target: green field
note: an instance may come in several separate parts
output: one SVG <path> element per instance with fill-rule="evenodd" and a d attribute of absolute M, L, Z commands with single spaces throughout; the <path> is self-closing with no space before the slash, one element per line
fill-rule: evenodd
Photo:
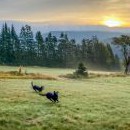
<path fill-rule="evenodd" d="M 55 90 L 60 92 L 60 102 L 56 104 L 52 103 L 44 97 L 40 96 L 32 90 L 30 85 L 31 79 L 25 80 L 27 79 L 1 79 L 0 82 L 0 130 L 130 130 L 130 77 L 96 77 L 98 78 L 82 79 L 70 79 L 60 78 L 57 80 L 33 80 L 35 84 L 42 85 L 46 85 L 45 89 L 43 93 L 50 91 L 54 91 Z M 50 75 L 56 76 L 73 72 L 73 69 L 51 69 L 39 67 L 27 67 L 25 71 L 36 73 L 42 73 Z M 12 71 L 17 69 L 17 67 L 0 66 L 0 71 Z"/>

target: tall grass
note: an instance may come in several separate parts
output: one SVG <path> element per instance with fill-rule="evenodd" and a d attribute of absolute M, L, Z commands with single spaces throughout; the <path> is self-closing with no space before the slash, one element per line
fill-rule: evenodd
<path fill-rule="evenodd" d="M 11 71 L 7 72 L 0 72 L 0 79 L 44 79 L 51 80 L 55 80 L 58 78 L 51 76 L 38 73 L 22 73 L 20 72 L 19 74 L 19 71 Z"/>

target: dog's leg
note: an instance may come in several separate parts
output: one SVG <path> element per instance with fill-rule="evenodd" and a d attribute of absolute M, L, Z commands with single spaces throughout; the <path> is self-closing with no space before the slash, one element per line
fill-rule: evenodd
<path fill-rule="evenodd" d="M 35 89 L 34 88 L 35 92 L 37 92 L 37 93 L 39 92 Z"/>
<path fill-rule="evenodd" d="M 54 102 L 54 100 L 50 98 L 48 99 L 53 102 Z"/>

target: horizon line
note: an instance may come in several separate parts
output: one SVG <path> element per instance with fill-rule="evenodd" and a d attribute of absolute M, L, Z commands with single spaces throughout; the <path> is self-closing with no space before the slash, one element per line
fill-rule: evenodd
<path fill-rule="evenodd" d="M 57 23 L 52 21 L 31 21 L 23 20 L 9 19 L 3 20 L 5 19 L 1 19 L 0 22 L 5 22 L 3 23 L 10 22 L 20 22 L 24 23 L 25 21 L 25 23 L 34 24 L 43 24 L 52 25 L 67 26 L 96 26 L 94 27 L 99 26 L 101 27 L 112 28 L 110 29 L 114 28 L 112 29 L 119 28 L 130 28 L 130 26 L 124 26 L 110 27 L 107 26 L 102 24 L 86 24 L 72 23 L 67 23 L 69 22 L 65 23 L 61 23 L 63 22 L 58 23 L 57 21 Z"/>

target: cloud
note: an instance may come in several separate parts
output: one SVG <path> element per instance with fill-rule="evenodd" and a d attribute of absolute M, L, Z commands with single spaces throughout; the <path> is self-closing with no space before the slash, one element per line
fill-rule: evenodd
<path fill-rule="evenodd" d="M 24 19 L 30 21 L 64 21 L 62 22 L 68 21 L 72 21 L 76 20 L 81 22 L 81 21 L 85 20 L 90 23 L 92 22 L 92 23 L 97 20 L 99 22 L 103 17 L 111 15 L 119 16 L 125 19 L 127 18 L 125 17 L 130 17 L 129 10 L 130 12 L 130 0 L 20 0 L 0 0 L 0 18 L 5 19 Z"/>

